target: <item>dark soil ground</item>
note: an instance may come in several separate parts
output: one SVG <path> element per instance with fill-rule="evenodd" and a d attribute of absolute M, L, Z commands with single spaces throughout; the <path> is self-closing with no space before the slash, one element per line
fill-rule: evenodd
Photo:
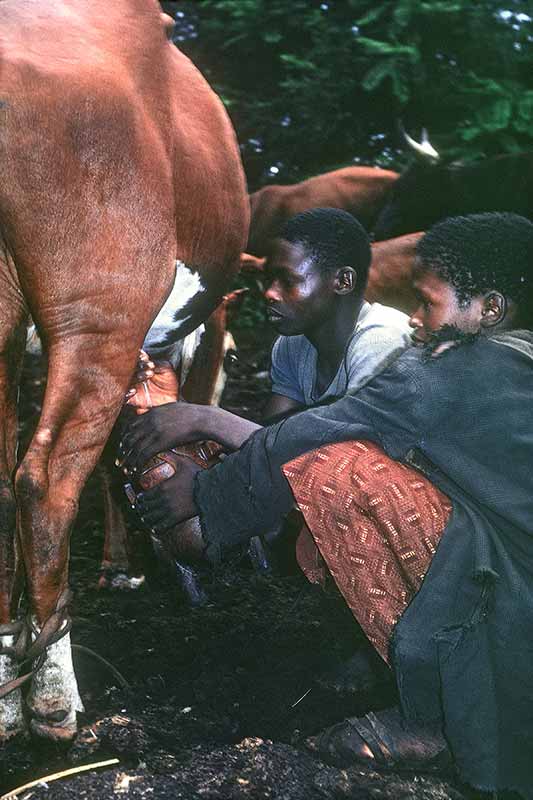
<path fill-rule="evenodd" d="M 394 689 L 385 683 L 372 692 L 339 690 L 318 679 L 365 644 L 341 598 L 311 587 L 286 561 L 275 576 L 255 573 L 248 558 L 236 558 L 217 573 L 203 576 L 210 603 L 194 610 L 184 606 L 170 577 L 159 572 L 148 550 L 144 554 L 147 582 L 138 592 L 107 592 L 96 589 L 102 549 L 102 509 L 95 479 L 91 480 L 84 494 L 72 541 L 71 584 L 75 592 L 73 642 L 90 648 L 113 665 L 130 684 L 124 689 L 110 668 L 82 650 L 73 653 L 86 713 L 80 716 L 80 732 L 73 744 L 64 750 L 27 741 L 13 743 L 0 752 L 0 789 L 5 792 L 36 778 L 62 769 L 115 757 L 120 763 L 100 771 L 92 771 L 25 791 L 21 798 L 55 798 L 169 798 L 312 800 L 320 798 L 379 798 L 385 800 L 457 800 L 471 795 L 457 785 L 437 779 L 353 769 L 341 770 L 327 766 L 305 748 L 306 737 L 345 717 L 394 703 Z M 261 328 L 240 337 L 240 363 L 225 392 L 224 405 L 253 416 L 267 397 L 268 337 Z M 22 394 L 25 431 L 35 417 L 44 380 L 38 361 L 29 359 Z"/>

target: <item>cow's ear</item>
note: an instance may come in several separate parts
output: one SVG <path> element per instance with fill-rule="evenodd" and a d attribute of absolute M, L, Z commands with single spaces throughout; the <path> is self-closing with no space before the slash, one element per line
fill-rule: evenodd
<path fill-rule="evenodd" d="M 507 315 L 508 307 L 507 301 L 504 295 L 496 291 L 491 291 L 486 294 L 483 299 L 483 303 L 481 313 L 481 326 L 487 328 L 492 327 L 502 322 Z"/>
<path fill-rule="evenodd" d="M 343 295 L 352 293 L 356 285 L 357 273 L 352 267 L 347 266 L 338 269 L 335 276 L 334 289 L 336 294 Z"/>
<path fill-rule="evenodd" d="M 266 257 L 258 257 L 244 252 L 240 254 L 240 268 L 243 272 L 252 273 L 263 272 L 266 260 Z"/>

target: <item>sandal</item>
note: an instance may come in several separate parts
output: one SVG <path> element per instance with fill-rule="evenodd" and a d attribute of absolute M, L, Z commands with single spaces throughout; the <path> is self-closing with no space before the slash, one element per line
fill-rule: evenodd
<path fill-rule="evenodd" d="M 405 723 L 398 708 L 392 708 L 374 713 L 370 712 L 362 717 L 352 717 L 327 729 L 319 736 L 308 741 L 309 747 L 314 750 L 324 762 L 340 767 L 358 765 L 378 769 L 415 772 L 449 772 L 452 767 L 452 757 L 445 740 L 441 734 L 430 732 L 425 728 L 413 725 L 409 726 Z"/>

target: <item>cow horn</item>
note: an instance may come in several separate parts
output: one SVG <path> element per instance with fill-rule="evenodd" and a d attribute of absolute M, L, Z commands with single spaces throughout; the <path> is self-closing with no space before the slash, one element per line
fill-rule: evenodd
<path fill-rule="evenodd" d="M 431 144 L 428 137 L 427 130 L 423 127 L 421 142 L 417 142 L 411 137 L 406 132 L 402 125 L 399 126 L 403 137 L 408 146 L 425 159 L 434 162 L 438 161 L 440 159 L 440 155 Z"/>

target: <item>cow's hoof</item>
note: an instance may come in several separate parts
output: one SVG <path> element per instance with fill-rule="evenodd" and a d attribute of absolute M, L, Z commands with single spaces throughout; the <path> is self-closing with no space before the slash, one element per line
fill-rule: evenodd
<path fill-rule="evenodd" d="M 17 720 L 11 724 L 5 724 L 3 717 L 3 713 L 4 709 L 2 709 L 2 718 L 0 721 L 0 748 L 12 745 L 17 747 L 18 743 L 28 738 L 29 734 L 27 725 L 24 719 L 17 716 Z M 5 704 L 5 697 L 0 703 Z"/>
<path fill-rule="evenodd" d="M 17 737 L 27 736 L 28 732 L 22 712 L 22 706 L 20 694 L 20 689 L 0 701 L 0 746 L 11 741 Z"/>
<path fill-rule="evenodd" d="M 36 737 L 60 744 L 69 742 L 76 736 L 77 730 L 76 719 L 72 720 L 70 712 L 65 712 L 65 719 L 60 722 L 52 721 L 35 717 L 31 718 L 30 723 L 30 732 Z"/>
<path fill-rule="evenodd" d="M 23 713 L 22 705 L 21 690 L 18 688 L 0 699 L 0 743 L 4 743 L 18 735 L 26 733 L 26 728 Z M 10 681 L 16 679 L 19 671 L 16 659 L 11 654 L 0 653 L 0 687 Z M 14 636 L 0 636 L 0 645 L 11 648 L 14 644 Z"/>
<path fill-rule="evenodd" d="M 0 731 L 0 748 L 12 745 L 12 746 L 17 747 L 19 743 L 21 744 L 30 736 L 27 728 L 24 724 L 21 728 L 11 729 L 5 729 Z"/>
<path fill-rule="evenodd" d="M 59 640 L 48 647 L 43 665 L 35 672 L 26 700 L 30 718 L 30 729 L 35 735 L 58 742 L 71 740 L 76 733 L 76 713 L 84 710 L 78 689 L 72 661 L 70 635 L 68 633 Z"/>
<path fill-rule="evenodd" d="M 145 582 L 145 575 L 131 576 L 124 571 L 115 571 L 107 569 L 102 571 L 98 583 L 98 589 L 114 591 L 135 591 L 142 587 Z"/>
<path fill-rule="evenodd" d="M 60 702 L 66 698 L 55 697 L 48 705 L 44 698 L 32 698 L 32 703 L 28 705 L 29 719 L 29 726 L 31 734 L 37 737 L 58 743 L 67 742 L 73 739 L 77 732 L 77 711 L 83 711 L 83 706 L 77 708 L 72 704 L 67 708 L 58 706 Z"/>

